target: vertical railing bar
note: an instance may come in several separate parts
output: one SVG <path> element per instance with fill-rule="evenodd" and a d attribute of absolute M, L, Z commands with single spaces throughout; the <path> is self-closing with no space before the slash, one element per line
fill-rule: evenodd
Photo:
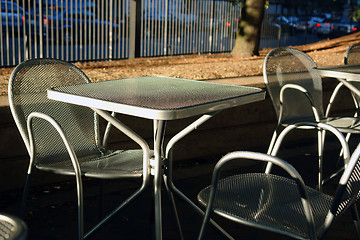
<path fill-rule="evenodd" d="M 73 38 L 71 38 L 71 42 L 70 43 L 71 47 L 70 56 L 71 61 L 74 61 L 76 56 L 75 49 L 76 51 L 76 42 L 75 38 L 76 40 L 75 30 L 73 25 L 71 21 L 68 25 L 69 27 L 70 25 L 70 33 L 72 37 L 73 35 Z M 69 8 L 70 15 L 72 15 L 71 12 L 72 8 L 73 10 L 74 5 L 73 1 L 70 1 L 70 10 Z M 70 16 L 67 16 L 67 20 L 69 17 Z"/>
<path fill-rule="evenodd" d="M 165 10 L 165 20 L 164 24 L 163 39 L 163 45 L 162 50 L 163 48 L 163 54 L 161 54 L 167 56 L 167 45 L 168 29 L 168 21 L 170 20 L 169 17 L 169 4 L 168 0 L 165 0 L 164 8 Z"/>
<path fill-rule="evenodd" d="M 106 59 L 108 55 L 108 49 L 109 51 L 108 42 L 108 26 L 106 24 L 102 24 L 101 25 L 104 30 L 103 29 L 104 35 L 104 52 L 103 59 Z M 103 9 L 104 15 L 103 14 L 104 18 L 102 20 L 103 23 L 105 23 L 107 21 L 108 11 L 108 1 L 104 1 L 104 5 L 105 5 Z"/>
<path fill-rule="evenodd" d="M 154 46 L 155 40 L 155 27 L 154 10 L 154 2 L 150 2 L 152 3 L 149 3 L 151 7 L 150 8 L 149 12 L 151 17 L 146 21 L 149 21 L 150 29 L 151 42 L 150 44 L 154 47 L 150 47 L 148 50 L 149 53 L 148 56 L 152 56 L 154 54 L 155 50 L 154 48 L 156 47 Z"/>
<path fill-rule="evenodd" d="M 38 42 L 36 37 L 34 37 L 34 47 L 35 57 L 37 58 L 39 53 L 38 50 Z M 37 29 L 36 23 L 38 19 L 38 17 L 35 12 L 34 17 L 34 32 L 36 35 Z M 36 6 L 36 0 L 33 1 L 33 6 Z"/>
<path fill-rule="evenodd" d="M 94 21 L 95 31 L 95 35 L 97 36 L 95 36 L 97 48 L 96 54 L 96 58 L 99 59 L 100 55 L 100 43 L 101 45 L 100 38 L 100 30 L 99 25 L 97 20 L 96 25 Z M 99 1 L 97 1 L 97 12 L 96 16 L 98 20 L 100 17 L 100 9 L 99 5 L 100 5 Z"/>
<path fill-rule="evenodd" d="M 9 37 L 9 21 L 7 17 L 6 19 L 6 36 L 5 34 L 6 38 L 6 47 L 5 47 L 7 54 L 6 53 L 7 60 L 6 64 L 9 65 L 10 65 L 10 55 L 9 51 L 10 47 L 9 44 L 10 46 Z M 6 0 L 5 5 L 5 9 L 6 7 L 5 11 L 8 16 L 8 3 Z"/>
<path fill-rule="evenodd" d="M 71 60 L 72 48 L 72 40 L 71 42 L 67 41 L 65 41 L 66 49 L 66 59 L 68 62 L 70 58 Z M 69 24 L 68 16 L 69 10 L 69 3 L 67 0 L 65 3 L 65 13 L 66 17 L 65 24 L 68 28 Z M 71 30 L 70 30 L 70 34 L 72 34 Z M 73 40 L 72 37 L 69 39 Z M 69 32 L 67 29 L 68 33 L 69 33 Z"/>
<path fill-rule="evenodd" d="M 181 26 L 180 25 L 179 32 L 178 41 L 179 47 L 179 51 L 185 53 L 185 47 L 186 39 L 184 35 L 184 32 L 185 28 Z M 180 18 L 179 18 L 182 23 L 184 21 L 183 16 L 184 18 L 183 12 L 184 14 L 184 9 L 186 5 L 186 1 L 188 0 L 186 0 L 181 3 L 180 15 L 181 14 Z"/>
<path fill-rule="evenodd" d="M 146 27 L 145 32 L 146 30 L 146 50 L 144 52 L 144 56 L 149 56 L 151 54 L 150 51 L 150 43 L 152 35 L 151 32 L 151 23 L 150 19 L 148 15 L 149 15 L 149 2 L 147 1 L 146 0 L 144 6 L 143 4 L 145 15 L 142 16 L 144 24 Z"/>
<path fill-rule="evenodd" d="M 121 3 L 123 4 L 119 4 L 119 13 L 121 13 L 121 17 L 124 21 L 121 26 L 119 33 L 119 37 L 120 41 L 119 46 L 119 57 L 121 58 L 125 58 L 125 53 L 124 55 L 125 47 L 126 46 L 127 46 L 126 42 L 126 38 L 128 37 L 127 33 L 125 36 L 125 26 L 127 29 L 128 23 L 128 19 L 124 18 L 128 15 L 125 14 L 127 11 L 126 7 L 125 9 L 126 4 L 126 0 L 121 0 Z M 122 11 L 120 10 L 122 9 Z M 122 8 L 121 7 L 122 5 Z"/>
<path fill-rule="evenodd" d="M 79 59 L 80 61 L 84 59 L 84 50 L 83 43 L 84 45 L 83 32 L 83 24 L 75 24 L 77 25 L 79 29 L 78 28 L 78 33 L 77 35 L 79 39 Z M 84 2 L 81 0 L 79 0 L 79 5 L 81 6 L 78 6 L 77 11 L 79 11 L 79 18 L 80 18 L 76 23 L 80 22 L 81 23 L 83 19 L 83 12 Z M 78 17 L 78 14 L 77 15 Z"/>
<path fill-rule="evenodd" d="M 220 33 L 222 25 L 222 21 L 221 17 L 217 11 L 215 11 L 215 9 L 218 9 L 218 5 L 215 1 L 214 3 L 215 4 L 214 8 L 214 15 L 215 15 L 214 17 L 219 20 L 219 24 L 217 26 L 216 31 L 214 31 L 214 35 L 213 40 L 214 45 L 212 46 L 214 46 L 213 51 L 217 52 L 218 42 L 218 34 Z"/>
<path fill-rule="evenodd" d="M 15 28 L 14 24 L 15 26 L 14 10 L 14 6 L 15 5 L 11 4 L 11 18 L 12 26 L 11 30 L 12 40 L 12 65 L 16 64 L 15 63 Z"/>
<path fill-rule="evenodd" d="M 0 31 L 0 60 L 1 66 L 4 66 L 5 65 L 4 60 L 4 53 L 3 49 L 4 51 L 3 46 L 4 48 L 3 41 L 3 31 Z M 0 23 L 1 27 L 3 25 L 2 20 L 2 18 L 0 18 Z M 2 5 L 0 6 L 1 10 L 2 11 L 3 11 L 2 9 Z"/>
<path fill-rule="evenodd" d="M 183 47 L 183 51 L 186 55 L 188 53 L 187 49 L 189 38 L 188 40 L 187 33 L 187 28 L 182 27 L 182 30 L 183 34 L 182 33 L 183 39 L 182 37 L 183 45 L 182 43 Z M 187 12 L 187 8 L 189 5 L 189 0 L 186 0 L 184 7 L 183 13 L 184 13 L 182 16 L 182 22 L 186 21 L 184 20 L 185 16 L 184 14 L 188 13 Z"/>
<path fill-rule="evenodd" d="M 228 35 L 229 31 L 228 23 L 228 19 L 227 15 L 228 16 L 226 3 L 224 1 L 223 6 L 223 11 L 225 22 L 224 27 L 224 31 L 222 37 L 222 47 L 221 51 L 224 51 L 226 49 L 226 45 L 227 45 L 225 40 Z"/>
<path fill-rule="evenodd" d="M 81 12 L 84 12 L 84 18 L 83 16 L 84 22 L 83 20 L 84 24 L 80 24 L 83 25 L 83 33 L 81 34 L 84 38 L 83 56 L 84 60 L 89 60 L 88 57 L 88 42 L 87 35 L 89 31 L 88 30 L 88 4 L 90 4 L 90 2 L 85 1 L 85 6 L 82 7 Z"/>
<path fill-rule="evenodd" d="M 101 44 L 100 46 L 101 50 L 101 56 L 100 54 L 101 59 L 104 59 L 104 41 L 105 43 L 104 38 L 104 29 L 102 25 L 99 23 L 102 21 L 103 21 L 104 12 L 102 11 L 100 11 L 100 21 L 99 20 L 98 25 L 100 29 L 100 31 L 101 35 L 100 33 L 101 42 L 100 40 Z M 104 1 L 101 1 L 101 8 L 99 9 L 103 10 L 104 8 Z"/>
<path fill-rule="evenodd" d="M 213 40 L 214 42 L 214 49 L 213 49 L 216 53 L 218 50 L 218 35 L 220 34 L 222 27 L 223 23 L 223 19 L 221 18 L 221 14 L 219 10 L 219 5 L 216 1 L 215 3 L 214 12 L 215 16 L 219 21 L 219 23 L 217 27 L 216 31 L 214 31 L 214 36 Z"/>
<path fill-rule="evenodd" d="M 22 1 L 23 11 L 24 20 L 23 27 L 23 34 L 24 38 L 23 42 L 24 52 L 24 60 L 27 60 L 28 58 L 28 47 L 27 43 L 28 39 L 28 34 L 26 34 L 26 27 L 27 29 L 26 23 L 28 19 L 26 19 L 26 17 L 25 0 Z M 2 39 L 1 41 L 1 47 L 3 44 Z M 2 38 L 2 32 L 1 34 L 1 40 Z M 2 26 L 2 23 L 1 24 Z M 2 56 L 2 53 L 1 54 Z"/>
<path fill-rule="evenodd" d="M 112 9 L 113 0 L 110 0 L 107 8 L 109 12 L 108 11 L 109 21 L 110 22 L 108 28 L 108 59 L 111 60 L 113 56 L 112 57 L 113 48 L 112 43 L 113 45 L 113 38 L 112 40 L 113 32 L 113 7 Z"/>
<path fill-rule="evenodd" d="M 37 34 L 35 30 L 34 35 L 34 36 L 36 39 L 38 35 L 39 37 L 39 44 L 40 54 L 40 58 L 44 58 L 44 51 L 43 34 L 43 2 L 41 1 L 39 1 L 39 20 L 38 18 L 39 24 L 39 34 Z M 30 32 L 29 34 L 31 34 Z M 35 24 L 36 26 L 36 23 Z"/>
<path fill-rule="evenodd" d="M 95 19 L 96 14 L 95 11 L 96 2 L 93 1 L 91 6 L 90 7 L 90 11 L 91 13 L 89 17 L 89 41 L 90 47 L 89 45 L 90 51 L 89 49 L 89 54 L 91 57 L 91 58 L 95 60 L 95 52 L 94 47 L 96 46 L 95 35 L 94 27 Z"/>
<path fill-rule="evenodd" d="M 146 9 L 146 1 L 142 1 L 141 3 L 142 9 L 141 8 L 142 15 L 140 17 L 141 24 L 140 22 L 141 30 L 141 41 L 140 45 L 141 49 L 140 52 L 140 56 L 144 56 L 146 52 L 146 46 L 147 42 L 146 40 L 147 34 L 146 30 L 147 30 L 146 26 L 146 22 L 144 20 L 144 16 L 148 15 L 144 9 Z"/>
<path fill-rule="evenodd" d="M 215 25 L 216 23 L 217 25 L 214 14 L 214 1 L 211 1 L 211 25 L 210 30 L 209 49 L 212 53 L 213 49 L 213 33 L 214 29 L 213 28 L 214 26 L 213 23 L 215 19 Z"/>
<path fill-rule="evenodd" d="M 158 19 L 160 20 L 157 22 L 156 21 L 157 26 L 156 31 L 156 49 L 155 55 L 158 56 L 160 55 L 160 51 L 161 47 L 160 45 L 162 26 L 162 19 Z M 156 6 L 157 11 L 159 15 L 160 15 L 163 9 L 163 1 L 162 1 L 159 2 L 159 6 Z"/>
<path fill-rule="evenodd" d="M 19 27 L 23 24 L 21 24 L 23 20 L 24 19 L 20 19 L 20 9 L 19 2 L 18 2 L 16 11 L 17 13 L 17 23 L 18 21 L 17 28 L 17 41 L 18 53 L 18 57 L 16 63 L 17 64 L 19 64 L 21 61 L 21 44 L 20 40 L 22 36 L 21 35 L 21 31 L 20 33 L 21 27 Z"/>
<path fill-rule="evenodd" d="M 51 33 L 51 57 L 54 57 L 55 53 L 54 54 L 54 49 L 55 37 L 54 28 L 52 28 L 50 29 Z M 54 13 L 53 2 L 52 0 L 50 4 L 51 12 L 51 18 L 52 20 L 50 21 L 54 20 Z M 52 22 L 49 23 L 51 24 L 56 24 L 56 21 Z M 56 25 L 55 26 L 56 28 Z"/>
<path fill-rule="evenodd" d="M 221 35 L 221 47 L 220 51 L 223 51 L 224 49 L 224 42 L 225 36 L 227 29 L 227 23 L 226 19 L 227 21 L 226 16 L 227 16 L 225 7 L 225 3 L 223 1 L 222 6 L 223 11 L 222 11 L 224 19 L 225 20 L 223 26 L 223 31 Z"/>
<path fill-rule="evenodd" d="M 194 27 L 195 29 L 196 39 L 194 43 L 195 46 L 197 46 L 197 54 L 200 54 L 201 52 L 202 47 L 201 34 L 200 29 L 198 24 L 195 24 Z M 196 15 L 197 15 L 199 7 L 199 1 L 195 0 L 194 1 L 195 7 L 193 12 L 192 12 L 190 16 L 191 18 Z"/>
<path fill-rule="evenodd" d="M 143 18 L 142 20 L 142 15 L 141 17 L 141 21 L 140 28 L 141 26 L 140 35 L 140 40 L 141 38 L 140 45 L 140 56 L 143 56 L 144 54 L 144 36 L 147 34 L 144 34 L 144 27 L 145 29 Z M 141 12 L 143 13 L 144 12 L 143 9 L 144 9 L 143 5 L 144 7 L 143 3 L 144 5 L 143 1 L 141 5 L 142 7 L 143 8 Z"/>
<path fill-rule="evenodd" d="M 117 59 L 118 57 L 118 52 L 119 40 L 120 38 L 118 36 L 121 24 L 121 20 L 120 13 L 118 10 L 118 2 L 120 1 L 114 1 L 112 5 L 113 16 L 114 22 L 112 23 L 113 25 L 113 59 Z"/>
<path fill-rule="evenodd" d="M 179 28 L 181 24 L 180 19 L 181 14 L 180 13 L 180 8 L 181 10 L 180 4 L 181 4 L 180 2 L 177 6 L 176 11 L 176 18 L 175 20 L 176 22 L 172 38 L 172 54 L 177 54 L 178 48 L 178 35 Z"/>
<path fill-rule="evenodd" d="M 56 22 L 56 40 L 56 44 L 55 49 L 56 47 L 56 53 L 55 58 L 60 58 L 60 43 L 62 36 L 63 30 L 62 26 L 60 25 L 59 16 L 60 16 L 58 4 L 58 0 L 55 1 L 56 7 L 55 5 Z M 61 29 L 58 28 L 60 28 L 61 26 Z"/>
<path fill-rule="evenodd" d="M 92 31 L 92 41 L 94 45 L 97 46 L 98 42 L 96 38 L 97 33 L 96 28 L 97 27 L 95 23 L 96 23 L 95 19 L 96 19 L 98 15 L 96 13 L 96 9 L 97 7 L 95 6 L 98 6 L 98 2 L 94 2 L 96 3 L 93 6 L 93 14 Z M 95 47 L 95 49 L 92 49 L 93 58 L 96 59 L 97 59 L 97 53 L 96 49 L 98 49 L 98 46 L 97 48 Z"/>
<path fill-rule="evenodd" d="M 64 38 L 64 19 L 63 15 L 64 11 L 64 0 L 60 0 L 60 11 L 59 9 L 61 16 L 61 20 L 60 18 L 61 24 L 61 30 L 62 30 L 60 38 L 58 47 L 59 49 L 59 54 L 58 58 L 64 60 L 65 58 L 64 53 L 65 49 Z M 59 8 L 58 6 L 57 8 Z"/>
<path fill-rule="evenodd" d="M 49 45 L 49 28 L 48 23 L 47 21 L 45 27 L 45 38 L 46 36 L 45 43 L 45 51 L 46 53 L 45 55 L 48 59 L 49 57 L 49 50 L 50 52 Z M 45 13 L 43 12 L 43 19 L 41 19 L 40 24 L 41 24 L 45 23 L 44 20 L 45 18 L 48 22 L 49 21 L 49 15 L 48 8 L 49 10 L 48 1 L 46 1 L 45 4 Z M 43 11 L 44 10 L 42 9 L 39 11 Z"/>

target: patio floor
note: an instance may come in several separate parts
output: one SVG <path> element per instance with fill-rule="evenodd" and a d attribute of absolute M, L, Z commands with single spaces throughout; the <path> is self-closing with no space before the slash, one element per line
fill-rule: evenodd
<path fill-rule="evenodd" d="M 30 229 L 28 239 L 76 239 L 77 212 L 74 181 L 67 181 L 60 183 L 31 188 L 27 209 L 27 213 L 24 219 Z M 150 189 L 141 196 L 124 210 L 115 216 L 100 230 L 88 239 L 153 239 L 153 203 Z M 174 171 L 174 179 L 175 185 L 196 203 L 196 195 L 204 187 L 210 183 L 211 172 L 218 157 L 207 159 L 191 159 L 178 163 Z M 316 165 L 315 146 L 311 144 L 306 145 L 300 144 L 292 144 L 283 148 L 279 156 L 292 163 L 298 170 L 309 185 L 316 183 Z M 115 181 L 106 181 L 105 186 L 105 211 L 109 211 L 119 203 L 139 186 L 139 181 L 119 180 Z M 98 193 L 100 182 L 96 180 L 86 179 L 84 183 L 85 201 L 85 231 L 94 225 L 98 219 Z M 216 221 L 237 239 L 264 239 L 291 239 L 280 235 L 263 231 L 256 231 L 252 228 L 230 222 L 222 218 L 214 217 Z M 182 202 L 176 199 L 178 209 L 185 239 L 196 239 L 201 223 L 201 218 Z M 325 239 L 355 239 L 355 232 L 350 213 L 346 213 L 333 226 Z M 179 239 L 166 192 L 163 189 L 163 229 L 164 239 Z M 1 193 L 0 202 L 1 211 L 15 214 L 20 200 L 21 190 Z M 336 164 L 339 147 L 335 141 L 328 144 L 325 157 L 327 167 L 325 171 L 330 170 Z M 246 172 L 260 166 L 246 162 L 238 165 L 233 165 L 225 173 L 230 174 L 235 171 Z M 205 239 L 225 239 L 209 227 Z M 335 181 L 325 186 L 325 192 L 333 192 L 335 188 Z M 351 147 L 354 148 L 359 139 L 354 137 Z M 265 152 L 265 148 L 258 151 Z"/>

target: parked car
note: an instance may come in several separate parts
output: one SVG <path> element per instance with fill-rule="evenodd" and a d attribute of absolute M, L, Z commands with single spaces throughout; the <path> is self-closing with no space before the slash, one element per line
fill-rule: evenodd
<path fill-rule="evenodd" d="M 327 18 L 326 17 L 323 21 L 316 23 L 314 29 L 313 27 L 313 32 L 314 32 L 319 36 L 327 36 L 331 34 L 333 30 L 336 20 Z"/>
<path fill-rule="evenodd" d="M 324 20 L 324 18 L 318 17 L 311 17 L 307 22 L 308 31 L 311 32 L 313 32 L 315 28 L 317 23 L 322 23 Z"/>
<path fill-rule="evenodd" d="M 44 30 L 45 34 L 49 37 L 55 36 L 57 38 L 62 38 L 66 42 L 70 42 L 86 35 L 86 34 L 90 34 L 96 38 L 94 39 L 98 39 L 98 34 L 105 34 L 109 27 L 119 28 L 119 24 L 115 23 L 111 23 L 98 17 L 95 12 L 92 12 L 86 9 L 69 9 L 70 8 L 58 12 L 54 11 L 52 13 L 44 14 L 43 18 Z M 85 28 L 88 30 L 85 33 Z M 119 30 L 115 30 L 118 32 Z"/>
<path fill-rule="evenodd" d="M 23 33 L 23 27 L 25 26 L 26 20 L 26 13 L 23 8 L 13 1 L 4 1 L 2 0 L 1 2 L 2 32 L 3 38 L 8 33 L 11 37 L 13 33 L 16 37 L 18 33 L 18 32 Z"/>
<path fill-rule="evenodd" d="M 293 22 L 292 26 L 295 32 L 304 31 L 306 31 L 308 28 L 307 18 L 305 17 L 301 17 L 295 22 Z"/>
<path fill-rule="evenodd" d="M 336 37 L 346 35 L 351 33 L 356 32 L 359 30 L 359 23 L 350 18 L 342 18 L 339 22 L 334 24 L 333 31 L 333 36 Z"/>
<path fill-rule="evenodd" d="M 271 20 L 271 24 L 274 25 L 279 26 L 281 27 L 281 31 L 283 32 L 287 32 L 288 33 L 292 32 L 292 30 L 291 23 L 287 17 L 283 16 L 278 16 L 280 17 L 277 17 Z"/>

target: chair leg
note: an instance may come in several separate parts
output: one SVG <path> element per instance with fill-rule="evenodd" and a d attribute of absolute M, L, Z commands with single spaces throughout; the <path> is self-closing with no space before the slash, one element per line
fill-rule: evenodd
<path fill-rule="evenodd" d="M 318 187 L 319 191 L 322 191 L 323 175 L 323 153 L 325 138 L 325 133 L 327 133 L 323 130 L 319 130 L 318 133 L 318 162 L 319 166 L 318 177 Z"/>
<path fill-rule="evenodd" d="M 356 203 L 352 205 L 351 210 L 353 220 L 355 227 L 355 228 L 357 235 L 357 239 L 359 239 L 360 240 L 360 229 L 359 220 L 359 216 L 357 208 Z"/>
<path fill-rule="evenodd" d="M 28 196 L 29 189 L 31 177 L 31 173 L 29 173 L 26 175 L 26 179 L 23 191 L 23 193 L 21 201 L 21 205 L 19 211 L 20 211 L 19 214 L 20 218 L 23 218 L 25 214 L 26 204 Z"/>
<path fill-rule="evenodd" d="M 273 133 L 272 138 L 270 142 L 269 148 L 268 149 L 267 154 L 271 154 L 272 151 L 276 141 L 278 133 L 278 128 L 277 126 Z"/>
<path fill-rule="evenodd" d="M 104 216 L 104 189 L 105 181 L 104 179 L 100 179 L 100 187 L 99 204 L 99 214 L 98 212 L 99 220 L 101 220 Z"/>
<path fill-rule="evenodd" d="M 84 238 L 84 216 L 83 211 L 84 213 L 83 206 L 83 191 L 82 180 L 81 176 L 76 176 L 77 194 L 78 213 L 78 238 L 79 240 L 83 240 Z"/>
<path fill-rule="evenodd" d="M 210 218 L 212 214 L 213 210 L 209 208 L 207 208 L 201 227 L 200 232 L 198 238 L 198 240 L 199 240 L 203 239 L 205 232 L 205 231 L 210 220 Z"/>
<path fill-rule="evenodd" d="M 179 218 L 177 211 L 177 210 L 173 194 L 169 188 L 168 183 L 167 185 L 168 181 L 165 179 L 168 177 L 164 176 L 165 180 L 164 182 L 168 193 L 169 200 L 170 200 L 173 212 L 176 221 L 177 227 L 177 229 L 179 233 L 180 239 L 182 240 L 184 239 L 183 235 Z"/>

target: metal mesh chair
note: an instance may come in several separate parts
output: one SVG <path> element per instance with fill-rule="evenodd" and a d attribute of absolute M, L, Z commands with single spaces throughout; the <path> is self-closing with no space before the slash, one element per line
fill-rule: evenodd
<path fill-rule="evenodd" d="M 14 216 L 2 213 L 1 215 L 0 213 L 0 240 L 25 240 L 27 237 L 27 226 L 24 221 Z"/>
<path fill-rule="evenodd" d="M 25 203 L 29 185 L 29 181 L 33 166 L 40 170 L 53 172 L 59 174 L 76 176 L 79 225 L 79 239 L 83 239 L 84 235 L 83 222 L 83 193 L 81 177 L 89 177 L 102 179 L 135 178 L 143 177 L 143 183 L 137 192 L 126 200 L 121 206 L 127 205 L 130 200 L 142 191 L 149 178 L 148 164 L 149 160 L 149 152 L 141 149 L 111 151 L 104 148 L 101 144 L 98 115 L 88 108 L 47 99 L 47 89 L 58 86 L 76 84 L 86 84 L 90 82 L 87 76 L 79 69 L 73 65 L 64 61 L 49 59 L 32 59 L 19 64 L 14 70 L 10 78 L 8 92 L 11 111 L 17 126 L 30 156 L 30 161 L 27 173 L 27 179 L 24 189 L 23 203 Z"/>
<path fill-rule="evenodd" d="M 357 44 L 353 44 L 346 50 L 344 58 L 344 64 L 347 65 L 355 65 L 360 64 L 360 43 L 355 43 Z M 330 115 L 331 109 L 339 92 L 344 86 L 344 85 L 341 81 L 335 88 L 330 98 L 326 111 L 325 115 L 328 116 Z M 354 117 L 358 117 L 360 109 L 359 108 L 360 100 L 360 96 L 356 95 L 351 92 L 352 97 L 354 101 L 354 105 L 355 109 Z M 360 89 L 360 82 L 356 81 L 348 80 L 346 80 L 351 82 L 351 84 Z M 351 139 L 350 138 L 351 133 L 348 133 L 346 137 L 347 140 Z M 345 89 L 347 89 L 346 86 Z"/>
<path fill-rule="evenodd" d="M 274 107 L 278 121 L 272 137 L 268 151 L 268 155 L 271 152 L 281 127 L 304 121 L 323 122 L 335 127 L 344 133 L 360 133 L 360 126 L 357 118 L 351 117 L 329 117 L 323 113 L 323 100 L 322 83 L 321 76 L 315 71 L 311 70 L 316 67 L 316 63 L 305 53 L 296 49 L 290 48 L 278 48 L 269 52 L 265 59 L 263 73 L 266 86 Z M 325 133 L 319 130 L 318 135 L 319 173 L 319 188 L 321 189 L 323 181 L 322 170 L 322 157 Z"/>
<path fill-rule="evenodd" d="M 212 178 L 212 184 L 201 191 L 198 195 L 199 202 L 207 208 L 200 233 L 199 239 L 203 238 L 210 217 L 213 212 L 232 221 L 253 227 L 278 233 L 298 239 L 323 239 L 333 222 L 349 208 L 353 211 L 353 218 L 359 239 L 358 217 L 355 204 L 359 197 L 360 191 L 360 164 L 359 160 L 360 154 L 360 143 L 349 161 L 350 154 L 346 140 L 340 132 L 331 126 L 320 123 L 301 123 L 286 127 L 281 133 L 274 147 L 271 155 L 253 152 L 233 152 L 226 155 L 216 164 Z M 347 167 L 340 180 L 335 195 L 329 195 L 305 185 L 301 176 L 290 164 L 280 159 L 276 155 L 283 139 L 291 130 L 304 126 L 309 127 L 314 127 L 334 133 L 339 140 L 344 150 L 344 157 Z M 232 161 L 242 161 L 243 159 L 258 161 L 277 166 L 284 170 L 284 174 L 274 173 L 270 173 L 270 166 L 267 172 L 251 172 L 234 175 L 220 179 L 220 175 L 224 166 Z"/>
<path fill-rule="evenodd" d="M 349 65 L 360 64 L 360 43 L 356 43 L 354 44 L 353 44 L 346 50 L 344 59 L 344 63 L 345 65 Z"/>

